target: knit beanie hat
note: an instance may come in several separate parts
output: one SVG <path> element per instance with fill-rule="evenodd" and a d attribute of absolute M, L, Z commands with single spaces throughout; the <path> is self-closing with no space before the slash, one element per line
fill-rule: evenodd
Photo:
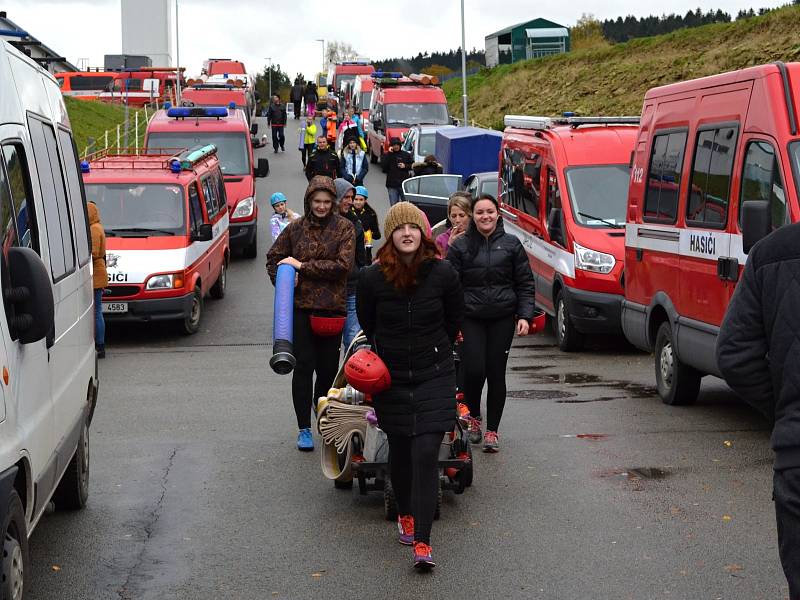
<path fill-rule="evenodd" d="M 342 178 L 336 178 L 334 182 L 336 193 L 336 198 L 337 202 L 341 202 L 342 199 L 346 194 L 349 190 L 353 190 L 354 186 L 349 182 Z"/>
<path fill-rule="evenodd" d="M 337 197 L 336 188 L 332 179 L 326 176 L 317 175 L 312 178 L 306 190 L 304 197 L 304 202 L 305 214 L 310 214 L 310 198 L 318 191 L 324 191 L 330 194 L 335 204 Z"/>
<path fill-rule="evenodd" d="M 424 234 L 427 230 L 422 211 L 411 203 L 406 201 L 397 203 L 390 208 L 384 222 L 384 232 L 387 237 L 391 236 L 395 229 L 405 224 L 416 225 Z"/>

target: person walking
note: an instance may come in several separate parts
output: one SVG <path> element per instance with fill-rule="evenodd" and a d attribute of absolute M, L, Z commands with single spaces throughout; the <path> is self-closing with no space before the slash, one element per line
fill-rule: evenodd
<path fill-rule="evenodd" d="M 438 259 L 435 244 L 424 232 L 425 226 L 421 211 L 409 202 L 399 202 L 389 210 L 384 223 L 384 230 L 387 240 L 378 253 L 378 261 L 362 271 L 357 290 L 357 314 L 365 335 L 390 372 L 392 387 L 372 398 L 380 428 L 388 435 L 390 475 L 398 509 L 399 543 L 413 546 L 414 566 L 423 570 L 434 567 L 430 538 L 439 489 L 438 456 L 444 433 L 453 429 L 456 418 L 456 385 L 452 346 L 460 327 L 464 312 L 464 298 L 457 273 L 449 263 Z"/>
<path fill-rule="evenodd" d="M 106 265 L 106 236 L 102 225 L 98 208 L 94 202 L 87 202 L 87 209 L 90 228 L 93 270 L 94 307 L 95 325 L 95 343 L 97 358 L 101 359 L 105 358 L 105 324 L 102 309 L 102 300 L 103 290 L 108 286 L 109 280 Z"/>
<path fill-rule="evenodd" d="M 447 258 L 459 274 L 464 291 L 466 308 L 461 352 L 465 399 L 470 411 L 470 442 L 477 444 L 481 442 L 481 396 L 484 383 L 488 384 L 486 405 L 487 418 L 484 452 L 497 452 L 499 448 L 498 432 L 506 398 L 506 365 L 514 333 L 523 337 L 529 333 L 529 323 L 534 314 L 534 280 L 527 254 L 518 238 L 505 232 L 497 200 L 485 193 L 472 202 L 472 221 L 466 233 L 454 241 L 447 253 Z"/>
<path fill-rule="evenodd" d="M 340 175 L 340 163 L 339 158 L 334 151 L 329 145 L 326 137 L 322 134 L 317 137 L 316 148 L 309 157 L 305 168 L 306 176 L 309 181 L 316 176 L 325 176 L 335 180 Z"/>
<path fill-rule="evenodd" d="M 270 198 L 270 202 L 274 212 L 270 219 L 272 240 L 274 242 L 290 222 L 299 218 L 300 215 L 288 208 L 286 196 L 281 192 L 274 192 Z"/>
<path fill-rule="evenodd" d="M 290 92 L 290 100 L 293 104 L 294 112 L 294 118 L 298 120 L 301 116 L 301 108 L 304 92 L 303 84 L 301 79 L 297 77 Z"/>
<path fill-rule="evenodd" d="M 447 230 L 436 237 L 436 244 L 442 257 L 446 256 L 450 246 L 458 239 L 465 234 L 471 221 L 472 213 L 472 199 L 470 192 L 459 191 L 453 193 L 449 198 L 447 208 L 448 219 L 450 226 Z"/>
<path fill-rule="evenodd" d="M 275 154 L 280 150 L 285 152 L 285 128 L 287 121 L 287 114 L 285 108 L 280 101 L 280 97 L 277 94 L 273 96 L 273 100 L 268 111 L 267 116 L 268 123 L 271 127 L 272 131 L 272 142 Z"/>
<path fill-rule="evenodd" d="M 301 127 L 302 145 L 300 149 L 301 155 L 301 159 L 304 169 L 305 169 L 308 159 L 315 148 L 315 142 L 317 135 L 317 127 L 312 117 L 305 117 L 304 125 Z"/>
<path fill-rule="evenodd" d="M 313 118 L 316 116 L 316 105 L 319 99 L 316 85 L 314 82 L 308 81 L 305 88 L 304 95 L 304 99 L 306 110 L 306 115 Z"/>
<path fill-rule="evenodd" d="M 369 161 L 366 154 L 359 145 L 357 138 L 351 137 L 341 152 L 341 167 L 342 177 L 354 186 L 362 186 L 369 167 Z"/>
<path fill-rule="evenodd" d="M 413 160 L 409 153 L 401 149 L 402 144 L 400 138 L 394 138 L 390 139 L 390 148 L 388 153 L 383 155 L 381 165 L 386 174 L 386 186 L 389 198 L 390 206 L 404 199 L 402 188 L 402 184 L 410 175 L 410 171 Z"/>
<path fill-rule="evenodd" d="M 347 147 L 351 139 L 355 140 L 357 145 L 360 147 L 360 143 L 363 136 L 359 122 L 354 118 L 352 108 L 348 108 L 345 112 L 345 115 L 339 126 L 339 134 L 342 139 L 342 148 Z"/>
<path fill-rule="evenodd" d="M 342 178 L 338 178 L 334 182 L 336 189 L 339 210 L 341 215 L 353 223 L 355 234 L 354 262 L 347 279 L 346 302 L 346 319 L 343 334 L 343 345 L 345 352 L 361 329 L 356 312 L 356 289 L 361 270 L 369 264 L 365 241 L 364 231 L 360 222 L 352 212 L 355 189 L 348 181 Z"/>
<path fill-rule="evenodd" d="M 278 265 L 288 264 L 295 268 L 297 280 L 294 296 L 293 335 L 293 346 L 296 363 L 292 377 L 292 396 L 298 428 L 297 448 L 302 451 L 312 451 L 314 447 L 311 429 L 311 408 L 316 406 L 317 399 L 328 392 L 336 375 L 346 311 L 346 280 L 354 259 L 355 232 L 352 223 L 340 215 L 336 203 L 336 189 L 331 178 L 317 176 L 309 184 L 304 196 L 305 214 L 299 219 L 291 222 L 273 244 L 267 255 L 267 272 L 274 286 Z M 323 327 L 319 317 L 333 317 L 340 326 L 338 332 Z"/>
<path fill-rule="evenodd" d="M 422 162 L 417 162 L 413 163 L 412 168 L 414 176 L 418 176 L 438 174 L 443 174 L 443 165 L 440 164 L 435 156 L 431 154 L 425 157 Z"/>
<path fill-rule="evenodd" d="M 797 292 L 797 283 L 800 279 L 800 223 L 781 227 L 759 242 L 752 248 L 720 329 L 716 351 L 717 364 L 727 384 L 741 397 L 764 415 L 772 426 L 771 445 L 774 452 L 773 495 L 775 506 L 779 555 L 788 584 L 790 600 L 800 600 L 800 447 L 800 296 Z"/>

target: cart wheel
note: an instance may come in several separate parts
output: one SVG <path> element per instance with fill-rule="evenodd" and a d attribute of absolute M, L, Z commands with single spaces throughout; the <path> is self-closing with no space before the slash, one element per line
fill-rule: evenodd
<path fill-rule="evenodd" d="M 334 488 L 342 490 L 349 490 L 353 488 L 353 481 L 352 479 L 348 481 L 344 481 L 334 480 Z"/>
<path fill-rule="evenodd" d="M 474 467 L 472 446 L 469 444 L 467 444 L 467 454 L 469 455 L 470 461 L 462 470 L 461 472 L 463 479 L 465 488 L 471 487 L 473 482 Z"/>
<path fill-rule="evenodd" d="M 384 499 L 385 519 L 388 521 L 396 521 L 398 516 L 395 495 L 390 480 L 386 479 L 384 483 Z M 440 495 L 441 497 L 441 490 Z"/>
<path fill-rule="evenodd" d="M 440 480 L 440 484 L 438 488 L 437 500 L 436 505 L 436 509 L 434 515 L 434 520 L 439 520 L 441 512 L 441 508 L 443 492 L 442 489 L 441 478 Z"/>

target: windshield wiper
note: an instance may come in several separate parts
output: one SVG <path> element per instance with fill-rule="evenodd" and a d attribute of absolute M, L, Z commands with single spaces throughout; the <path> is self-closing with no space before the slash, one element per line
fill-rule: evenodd
<path fill-rule="evenodd" d="M 168 230 L 155 228 L 114 228 L 116 229 L 107 230 L 115 234 L 119 234 L 125 237 L 125 234 L 147 234 L 154 234 L 174 236 L 174 232 Z"/>
<path fill-rule="evenodd" d="M 621 229 L 625 228 L 625 225 L 615 223 L 602 218 L 587 214 L 588 213 L 580 212 L 578 214 L 588 219 L 599 221 L 608 226 L 615 229 Z"/>
<path fill-rule="evenodd" d="M 411 128 L 411 125 L 407 123 L 398 121 L 388 121 L 386 126 L 392 126 L 407 127 Z"/>

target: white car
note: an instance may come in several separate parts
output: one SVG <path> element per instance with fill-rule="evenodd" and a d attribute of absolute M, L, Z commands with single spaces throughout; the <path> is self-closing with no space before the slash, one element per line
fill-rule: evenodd
<path fill-rule="evenodd" d="M 52 499 L 58 509 L 80 509 L 87 502 L 89 478 L 89 429 L 97 397 L 97 366 L 93 335 L 94 323 L 92 260 L 86 205 L 69 119 L 55 78 L 6 42 L 0 42 L 0 211 L 3 239 L 0 266 L 2 307 L 0 315 L 0 518 L 3 553 L 0 563 L 0 598 L 21 599 L 28 585 L 28 538 Z"/>
<path fill-rule="evenodd" d="M 436 140 L 436 131 L 444 129 L 452 129 L 456 127 L 452 125 L 417 125 L 410 128 L 405 137 L 402 149 L 410 153 L 413 158 L 415 163 L 422 162 L 427 155 L 435 154 Z"/>

